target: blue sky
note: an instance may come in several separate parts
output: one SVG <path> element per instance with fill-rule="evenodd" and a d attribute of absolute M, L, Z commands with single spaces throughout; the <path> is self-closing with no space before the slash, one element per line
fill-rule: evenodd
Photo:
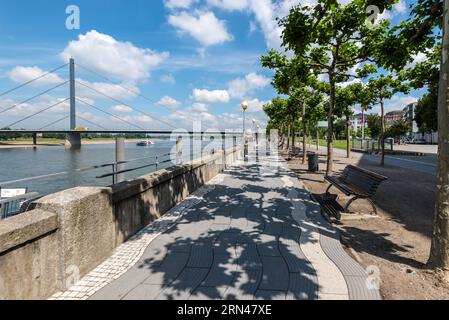
<path fill-rule="evenodd" d="M 205 126 L 222 129 L 241 127 L 242 119 L 239 104 L 246 100 L 250 105 L 248 119 L 255 118 L 262 127 L 267 119 L 260 108 L 276 94 L 270 84 L 271 72 L 260 67 L 259 57 L 272 47 L 279 48 L 281 29 L 276 25 L 275 17 L 285 15 L 290 7 L 300 1 L 290 0 L 136 0 L 131 1 L 113 0 L 104 1 L 22 0 L 11 1 L 1 0 L 0 8 L 0 93 L 64 64 L 72 56 L 76 59 L 77 95 L 79 99 L 146 129 L 169 129 L 168 125 L 175 127 L 191 128 L 192 120 L 202 120 Z M 44 113 L 15 125 L 24 128 L 39 128 L 68 115 L 68 106 L 64 99 L 68 97 L 68 85 L 65 85 L 0 115 L 0 128 L 56 103 L 60 104 Z M 43 78 L 29 86 L 0 97 L 0 111 L 65 81 L 68 76 L 68 66 L 53 75 Z M 136 128 L 78 101 L 79 126 L 98 129 L 92 122 L 108 128 L 121 129 Z M 80 10 L 80 30 L 66 29 L 66 7 L 75 4 Z M 400 109 L 420 96 L 417 91 L 408 96 L 397 96 L 388 103 L 387 110 Z M 407 5 L 402 1 L 387 18 L 395 23 L 407 15 Z M 66 118 L 49 128 L 69 128 Z M 85 70 L 81 66 L 114 81 L 109 81 Z M 144 111 L 146 115 L 135 112 L 132 108 Z M 114 100 L 105 97 L 97 92 L 112 96 Z"/>

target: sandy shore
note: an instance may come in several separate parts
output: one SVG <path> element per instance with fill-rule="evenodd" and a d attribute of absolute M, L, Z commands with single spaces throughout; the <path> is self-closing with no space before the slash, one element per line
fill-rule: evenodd
<path fill-rule="evenodd" d="M 64 142 L 46 143 L 45 142 L 39 143 L 39 140 L 37 145 L 33 145 L 30 141 L 29 143 L 23 142 L 0 142 L 0 149 L 5 149 L 24 148 L 47 147 L 64 147 Z M 116 140 L 110 139 L 95 139 L 93 140 L 85 139 L 81 141 L 83 145 L 87 145 L 108 144 L 114 144 Z M 141 139 L 128 139 L 124 142 L 129 143 L 133 143 L 143 140 Z M 153 142 L 158 141 L 158 139 L 147 139 Z"/>

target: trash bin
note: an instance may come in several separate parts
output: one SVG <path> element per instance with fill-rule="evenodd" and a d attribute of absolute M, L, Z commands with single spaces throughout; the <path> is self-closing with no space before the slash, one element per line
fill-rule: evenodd
<path fill-rule="evenodd" d="M 318 172 L 319 170 L 319 161 L 318 154 L 310 152 L 310 153 L 307 154 L 308 160 L 308 168 L 310 172 Z"/>

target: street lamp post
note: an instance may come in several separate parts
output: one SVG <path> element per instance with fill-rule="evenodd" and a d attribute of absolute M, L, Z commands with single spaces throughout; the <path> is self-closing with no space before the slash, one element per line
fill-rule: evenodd
<path fill-rule="evenodd" d="M 243 111 L 243 130 L 244 148 L 244 157 L 246 160 L 248 153 L 248 145 L 246 137 L 246 111 L 248 108 L 248 104 L 244 102 L 244 103 L 241 104 L 241 107 Z"/>
<path fill-rule="evenodd" d="M 258 133 L 256 123 L 256 119 L 252 119 L 254 134 L 256 142 L 256 147 L 258 147 Z"/>

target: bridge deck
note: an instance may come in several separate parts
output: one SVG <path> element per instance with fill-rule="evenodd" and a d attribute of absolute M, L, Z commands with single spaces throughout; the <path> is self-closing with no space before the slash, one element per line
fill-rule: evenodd
<path fill-rule="evenodd" d="M 370 290 L 366 272 L 346 254 L 339 243 L 338 233 L 321 217 L 319 206 L 311 200 L 309 195 L 283 161 L 274 156 L 257 156 L 253 154 L 247 163 L 239 163 L 204 187 L 161 219 L 148 227 L 118 249 L 116 254 L 64 294 L 55 295 L 54 299 L 239 299 L 380 299 L 377 289 Z"/>

